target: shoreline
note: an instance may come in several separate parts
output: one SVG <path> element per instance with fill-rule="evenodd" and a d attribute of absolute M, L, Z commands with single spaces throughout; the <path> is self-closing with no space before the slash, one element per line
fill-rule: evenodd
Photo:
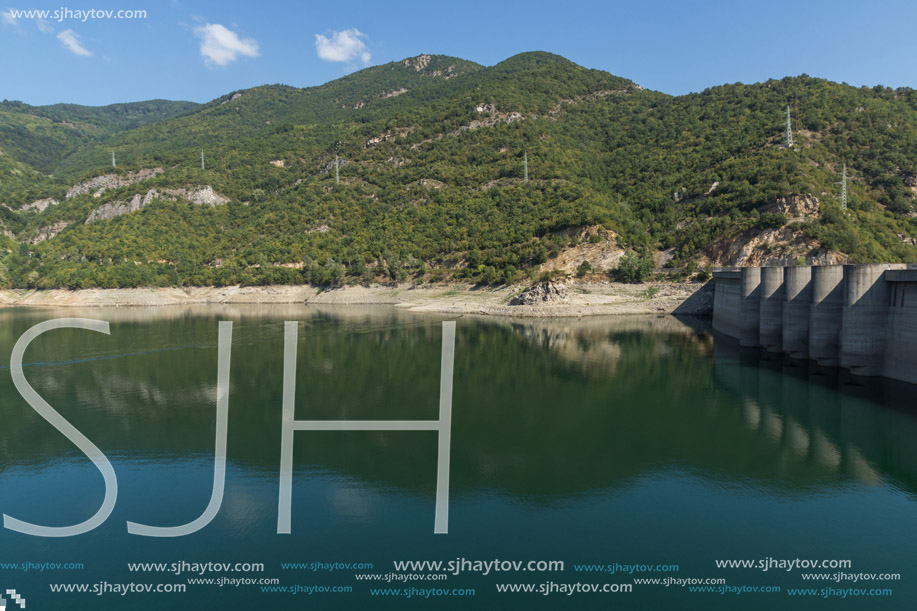
<path fill-rule="evenodd" d="M 534 305 L 509 305 L 509 300 L 528 287 L 521 285 L 493 288 L 481 288 L 466 284 L 446 284 L 383 286 L 347 286 L 328 290 L 307 286 L 253 286 L 109 289 L 0 290 L 0 308 L 18 307 L 67 308 L 103 307 L 145 307 L 202 304 L 256 304 L 388 305 L 409 311 L 418 312 L 540 318 L 627 314 L 676 314 L 706 316 L 712 309 L 712 291 L 703 285 L 694 283 L 650 282 L 639 285 L 605 282 L 571 282 L 562 284 L 565 296 Z"/>

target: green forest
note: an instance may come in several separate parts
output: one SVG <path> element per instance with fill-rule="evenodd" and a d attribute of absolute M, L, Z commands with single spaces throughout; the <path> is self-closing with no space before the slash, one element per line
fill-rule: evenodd
<path fill-rule="evenodd" d="M 204 105 L 160 100 L 95 108 L 66 105 L 35 107 L 5 100 L 0 107 L 0 288 L 69 288 L 309 283 L 324 286 L 363 282 L 462 280 L 496 285 L 536 278 L 537 267 L 578 242 L 568 229 L 598 225 L 614 232 L 618 245 L 631 252 L 613 277 L 633 281 L 648 276 L 653 252 L 669 251 L 668 267 L 692 271 L 719 244 L 738 236 L 789 226 L 822 252 L 842 253 L 852 262 L 917 260 L 915 198 L 917 191 L 917 92 L 911 89 L 857 88 L 803 75 L 753 84 L 730 84 L 679 97 L 643 89 L 629 80 L 582 67 L 548 52 L 518 54 L 490 68 L 447 56 L 423 56 L 365 69 L 321 86 L 301 89 L 278 84 L 231 92 Z M 798 221 L 774 211 L 775 201 L 796 196 L 814 196 L 819 202 L 818 214 Z M 223 205 L 197 204 L 163 193 L 207 186 L 230 200 Z M 110 189 L 67 193 L 77 183 L 110 173 L 125 179 Z M 107 219 L 93 212 L 146 196 L 155 190 L 141 209 Z M 132 172 L 162 168 L 155 176 L 128 185 Z M 848 206 L 842 210 L 839 182 L 846 165 Z M 785 146 L 786 107 L 790 108 L 794 146 Z M 41 209 L 29 204 L 47 197 L 59 202 Z"/>

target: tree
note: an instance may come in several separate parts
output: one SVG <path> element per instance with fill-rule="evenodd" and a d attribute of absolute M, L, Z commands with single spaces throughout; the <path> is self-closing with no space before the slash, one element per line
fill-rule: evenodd
<path fill-rule="evenodd" d="M 654 269 L 654 264 L 652 258 L 647 253 L 639 254 L 632 252 L 627 252 L 621 259 L 618 265 L 612 272 L 612 277 L 619 282 L 638 284 L 647 280 Z"/>
<path fill-rule="evenodd" d="M 587 261 L 583 261 L 578 267 L 575 275 L 579 278 L 583 277 L 592 271 L 592 265 Z"/>

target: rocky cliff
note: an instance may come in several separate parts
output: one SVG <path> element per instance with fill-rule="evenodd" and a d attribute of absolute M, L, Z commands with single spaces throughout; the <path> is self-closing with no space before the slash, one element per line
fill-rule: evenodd
<path fill-rule="evenodd" d="M 129 186 L 163 173 L 163 168 L 159 167 L 150 169 L 142 169 L 124 174 L 108 174 L 94 177 L 88 180 L 79 183 L 70 188 L 64 198 L 69 199 L 81 195 L 90 193 L 95 197 L 99 197 L 107 190 Z"/>
<path fill-rule="evenodd" d="M 150 189 L 144 194 L 137 193 L 128 201 L 118 200 L 107 203 L 93 210 L 85 222 L 87 224 L 110 219 L 142 209 L 156 199 L 173 201 L 182 200 L 196 204 L 213 206 L 227 204 L 230 200 L 214 191 L 211 185 L 178 189 Z"/>

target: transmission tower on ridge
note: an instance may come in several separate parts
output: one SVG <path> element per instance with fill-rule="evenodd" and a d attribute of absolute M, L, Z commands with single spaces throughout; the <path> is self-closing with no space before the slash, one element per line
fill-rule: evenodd
<path fill-rule="evenodd" d="M 202 171 L 205 170 L 205 167 L 204 152 L 202 148 L 201 155 L 201 167 Z"/>
<path fill-rule="evenodd" d="M 112 167 L 115 168 L 116 166 L 115 152 L 113 150 L 112 152 Z"/>
<path fill-rule="evenodd" d="M 841 189 L 841 202 L 843 210 L 847 210 L 847 181 L 846 164 L 844 164 L 842 172 Z"/>
<path fill-rule="evenodd" d="M 524 183 L 528 183 L 528 168 L 527 153 L 528 152 L 524 153 Z"/>
<path fill-rule="evenodd" d="M 790 106 L 787 104 L 786 111 L 786 122 L 785 145 L 788 148 L 792 148 L 794 144 L 793 141 L 792 126 L 790 110 Z"/>

